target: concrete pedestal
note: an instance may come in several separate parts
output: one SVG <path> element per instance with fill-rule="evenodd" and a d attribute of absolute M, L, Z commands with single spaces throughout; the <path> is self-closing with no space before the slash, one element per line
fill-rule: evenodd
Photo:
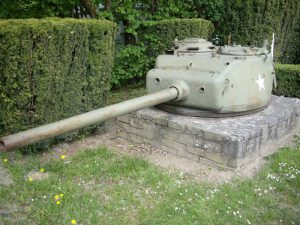
<path fill-rule="evenodd" d="M 190 117 L 178 115 L 162 111 L 154 107 L 140 110 L 130 114 L 118 117 L 116 121 L 118 136 L 134 143 L 146 143 L 167 152 L 196 161 L 200 161 L 206 159 L 234 168 L 240 167 L 244 163 L 254 160 L 262 155 L 267 148 L 269 144 L 279 141 L 284 136 L 289 135 L 300 127 L 300 99 L 273 96 L 270 105 L 262 111 L 250 115 L 225 118 L 208 118 Z"/>

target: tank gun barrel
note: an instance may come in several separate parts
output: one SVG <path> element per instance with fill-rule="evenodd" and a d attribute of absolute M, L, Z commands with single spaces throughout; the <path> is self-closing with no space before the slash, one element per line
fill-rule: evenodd
<path fill-rule="evenodd" d="M 78 115 L 65 119 L 52 123 L 21 132 L 0 138 L 0 152 L 9 151 L 18 148 L 41 141 L 47 139 L 66 133 L 82 128 L 90 126 L 124 114 L 126 114 L 137 110 L 173 100 L 179 98 L 180 94 L 180 88 L 174 86 L 167 89 L 143 96 L 102 108 Z"/>

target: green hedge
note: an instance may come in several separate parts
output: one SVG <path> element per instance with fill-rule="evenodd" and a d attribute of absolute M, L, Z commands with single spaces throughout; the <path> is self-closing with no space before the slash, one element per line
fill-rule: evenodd
<path fill-rule="evenodd" d="M 300 63 L 300 1 L 290 0 L 226 0 L 224 3 L 223 19 L 218 22 L 217 30 L 222 36 L 221 40 L 226 40 L 228 35 L 231 33 L 231 38 L 233 42 L 244 45 L 248 45 L 261 46 L 264 39 L 269 39 L 269 43 L 271 43 L 272 33 L 275 33 L 275 58 L 276 62 L 292 64 Z"/>
<path fill-rule="evenodd" d="M 165 50 L 170 48 L 175 38 L 182 39 L 190 37 L 199 37 L 207 39 L 210 37 L 214 30 L 213 24 L 207 20 L 197 18 L 195 19 L 172 19 L 162 20 L 158 22 L 150 21 L 144 23 L 138 34 L 138 43 L 134 45 L 131 44 L 124 47 L 117 52 L 113 74 L 112 83 L 117 86 L 127 82 L 133 79 L 144 77 L 148 70 L 154 67 L 154 63 L 157 56 L 165 51 Z"/>
<path fill-rule="evenodd" d="M 272 92 L 277 95 L 281 95 L 289 97 L 295 97 L 300 98 L 300 66 L 299 64 L 295 65 L 283 64 L 275 64 L 275 69 L 277 81 L 277 88 Z"/>
<path fill-rule="evenodd" d="M 35 19 L 21 20 L 0 20 L 0 128 L 0 136 L 5 135 L 55 121 L 100 107 L 104 105 L 110 88 L 109 86 L 113 64 L 115 24 L 110 21 L 69 19 L 48 18 L 39 20 Z"/>

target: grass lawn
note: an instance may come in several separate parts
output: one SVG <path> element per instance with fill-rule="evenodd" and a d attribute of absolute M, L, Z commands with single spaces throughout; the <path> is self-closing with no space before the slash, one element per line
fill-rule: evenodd
<path fill-rule="evenodd" d="M 300 224 L 300 139 L 294 149 L 286 148 L 269 157 L 266 165 L 257 176 L 251 179 L 237 180 L 220 185 L 196 182 L 193 178 L 186 174 L 170 172 L 159 168 L 140 158 L 134 158 L 116 153 L 104 148 L 81 151 L 72 156 L 66 155 L 45 160 L 41 153 L 23 156 L 19 153 L 0 155 L 4 165 L 12 174 L 14 185 L 0 187 L 0 224 L 73 224 L 134 224 L 293 224 Z M 49 176 L 42 180 L 38 180 L 34 177 L 37 174 Z M 31 171 L 36 171 L 35 175 L 27 176 Z"/>

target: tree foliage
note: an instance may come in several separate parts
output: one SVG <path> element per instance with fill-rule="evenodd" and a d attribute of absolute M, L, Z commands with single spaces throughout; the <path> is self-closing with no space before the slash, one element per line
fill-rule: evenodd
<path fill-rule="evenodd" d="M 9 19 L 20 19 L 33 18 L 56 17 L 71 17 L 74 8 L 77 3 L 78 5 L 78 0 L 0 0 L 0 18 Z"/>

